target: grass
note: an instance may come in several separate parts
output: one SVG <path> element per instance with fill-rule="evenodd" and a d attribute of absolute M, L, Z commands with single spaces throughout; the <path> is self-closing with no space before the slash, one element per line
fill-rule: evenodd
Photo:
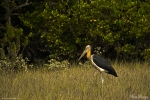
<path fill-rule="evenodd" d="M 104 76 L 104 82 L 102 85 L 100 75 L 98 71 L 92 67 L 77 67 L 75 65 L 70 68 L 65 70 L 53 71 L 46 71 L 42 69 L 39 69 L 35 71 L 30 70 L 26 72 L 21 72 L 16 74 L 10 73 L 1 73 L 0 78 L 0 99 L 6 99 L 35 100 L 132 100 L 137 99 L 142 100 L 146 100 L 150 99 L 150 66 L 146 63 L 116 63 L 116 62 L 112 64 L 113 66 L 117 72 L 119 77 L 115 77 L 111 75 L 106 74 L 102 75 Z"/>

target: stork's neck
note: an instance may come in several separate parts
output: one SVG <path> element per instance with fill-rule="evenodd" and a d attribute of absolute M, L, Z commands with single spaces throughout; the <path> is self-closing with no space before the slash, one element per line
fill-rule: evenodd
<path fill-rule="evenodd" d="M 87 53 L 87 58 L 90 59 L 91 57 L 91 51 L 90 49 Z"/>

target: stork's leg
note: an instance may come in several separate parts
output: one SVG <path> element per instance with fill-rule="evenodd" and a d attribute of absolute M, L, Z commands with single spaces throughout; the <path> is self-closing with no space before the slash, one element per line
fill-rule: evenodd
<path fill-rule="evenodd" d="M 101 76 L 101 79 L 103 85 L 104 80 L 102 72 L 100 72 Z"/>

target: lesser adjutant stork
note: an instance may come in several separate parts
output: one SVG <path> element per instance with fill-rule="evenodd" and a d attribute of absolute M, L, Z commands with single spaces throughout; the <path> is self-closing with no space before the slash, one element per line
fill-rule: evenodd
<path fill-rule="evenodd" d="M 92 56 L 91 53 L 91 46 L 89 45 L 88 44 L 85 48 L 85 49 L 82 54 L 78 60 L 79 61 L 87 52 L 87 57 L 95 67 L 98 71 L 99 69 L 99 71 L 101 75 L 102 84 L 104 81 L 102 74 L 102 72 L 106 72 L 107 73 L 116 76 L 114 77 L 118 77 L 116 71 L 114 69 L 107 60 L 104 59 L 99 56 L 94 54 Z"/>

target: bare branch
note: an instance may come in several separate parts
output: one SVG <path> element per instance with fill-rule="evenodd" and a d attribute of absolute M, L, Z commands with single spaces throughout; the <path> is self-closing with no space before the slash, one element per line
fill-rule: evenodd
<path fill-rule="evenodd" d="M 28 0 L 26 0 L 25 4 L 26 3 L 28 3 Z"/>
<path fill-rule="evenodd" d="M 13 13 L 12 16 L 18 15 L 17 16 L 20 14 L 16 13 Z"/>
<path fill-rule="evenodd" d="M 28 3 L 28 0 L 26 0 L 26 2 L 25 3 L 13 8 L 13 11 L 23 7 L 31 4 L 33 2 Z"/>
<path fill-rule="evenodd" d="M 6 11 L 4 19 L 8 21 L 7 22 L 11 25 L 11 15 L 13 11 L 23 7 L 31 4 L 31 3 L 32 2 L 28 3 L 28 0 L 25 1 L 25 3 L 15 7 L 16 6 L 10 7 L 10 5 L 8 4 L 13 3 L 8 1 L 9 0 L 4 0 L 4 4 L 3 7 L 4 7 Z M 0 26 L 0 29 L 4 29 L 4 28 Z"/>

